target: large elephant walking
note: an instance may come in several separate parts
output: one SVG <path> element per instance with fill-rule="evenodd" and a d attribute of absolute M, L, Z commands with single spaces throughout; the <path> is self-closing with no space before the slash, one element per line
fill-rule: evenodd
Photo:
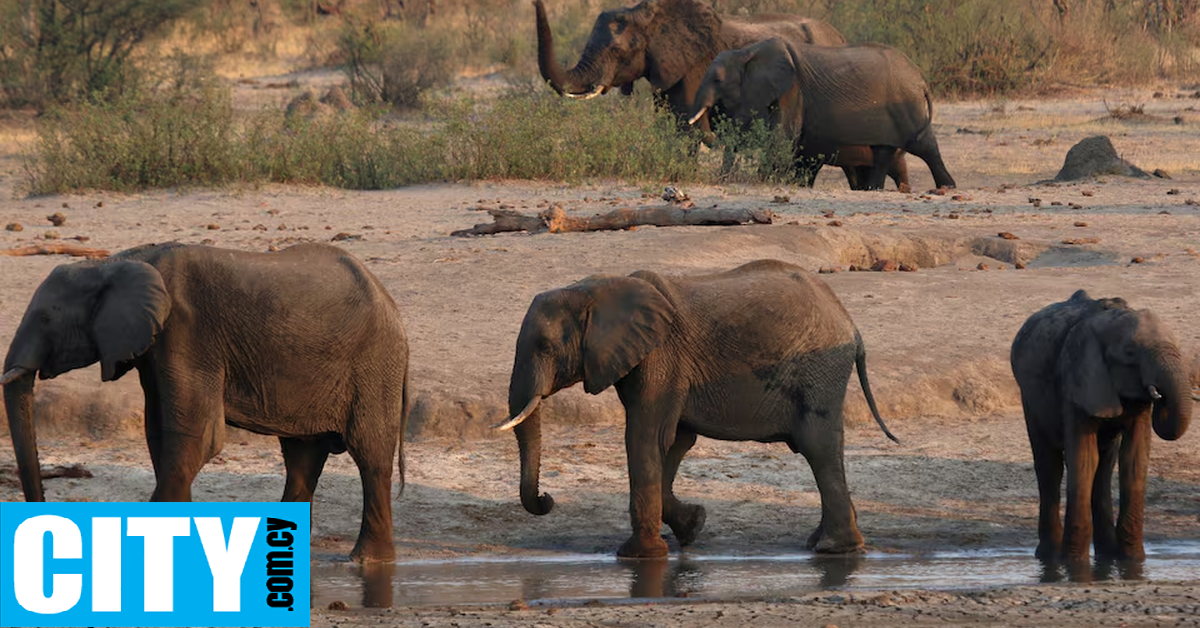
<path fill-rule="evenodd" d="M 640 78 L 646 78 L 681 121 L 686 120 L 705 70 L 718 53 L 773 37 L 798 44 L 841 45 L 846 42 L 839 32 L 824 21 L 792 15 L 768 14 L 739 17 L 718 15 L 704 0 L 644 0 L 635 6 L 602 12 L 597 18 L 580 59 L 572 68 L 566 69 L 555 59 L 552 36 L 542 0 L 533 0 L 536 14 L 539 67 L 542 75 L 558 93 L 573 97 L 592 97 L 619 86 L 625 87 Z M 704 131 L 710 130 L 706 115 L 699 123 Z"/>
<path fill-rule="evenodd" d="M 358 260 L 332 245 L 303 244 L 269 255 L 197 246 L 172 244 L 132 248 L 105 260 L 58 266 L 37 289 L 15 334 L 4 363 L 4 398 L 25 499 L 44 501 L 33 416 L 34 375 L 47 379 L 100 361 L 103 382 L 115 380 L 135 368 L 145 395 L 145 431 L 156 480 L 152 501 L 191 501 L 191 482 L 204 464 L 223 448 L 226 424 L 279 437 L 287 472 L 283 501 L 310 501 L 329 454 L 349 451 L 360 471 L 363 488 L 363 519 L 352 557 L 368 561 L 393 560 L 391 493 L 392 469 L 399 451 L 400 480 L 403 484 L 403 433 L 406 421 L 408 346 L 397 305 L 381 284 Z"/>
<path fill-rule="evenodd" d="M 1163 439 L 1174 440 L 1183 436 L 1190 422 L 1194 397 L 1177 343 L 1165 324 L 1150 311 L 1131 309 L 1122 298 L 1093 299 L 1081 289 L 1066 301 L 1050 305 L 1030 316 L 1015 337 L 1011 352 L 1011 365 L 1020 390 L 1040 494 L 1038 558 L 1086 560 L 1093 541 L 1097 555 L 1113 558 L 1143 559 L 1143 515 L 1151 429 Z M 1118 462 L 1120 503 L 1115 526 L 1112 509 L 1112 472 Z M 1067 470 L 1066 525 L 1064 530 L 1059 509 L 1064 464 Z"/>
<path fill-rule="evenodd" d="M 693 103 L 690 120 L 698 124 L 713 106 L 720 106 L 732 119 L 744 122 L 763 117 L 794 139 L 799 175 L 812 164 L 830 163 L 843 147 L 870 146 L 873 165 L 862 189 L 879 189 L 901 150 L 925 160 L 938 187 L 956 187 L 943 162 L 932 126 L 932 104 L 929 89 L 919 69 L 898 50 L 875 44 L 835 47 L 795 44 L 774 37 L 740 49 L 721 52 L 706 70 Z"/>
<path fill-rule="evenodd" d="M 863 545 L 845 476 L 843 453 L 843 405 L 849 374 L 856 367 L 868 404 L 886 434 L 868 383 L 863 342 L 844 307 L 825 283 L 797 266 L 764 259 L 723 273 L 691 277 L 667 277 L 643 270 L 628 276 L 592 276 L 566 287 L 539 294 L 529 308 L 519 333 L 509 391 L 510 420 L 497 427 L 515 428 L 521 456 L 521 502 L 529 512 L 541 516 L 551 511 L 553 498 L 539 492 L 541 429 L 539 403 L 543 398 L 581 381 L 592 395 L 614 385 L 625 408 L 632 536 L 617 550 L 620 557 L 663 557 L 669 550 L 659 531 L 666 521 L 682 546 L 693 542 L 705 522 L 704 506 L 681 503 L 671 490 L 681 461 L 700 435 L 718 439 L 785 443 L 808 460 L 821 496 L 821 521 L 808 540 L 808 547 L 822 553 L 857 552 Z"/>

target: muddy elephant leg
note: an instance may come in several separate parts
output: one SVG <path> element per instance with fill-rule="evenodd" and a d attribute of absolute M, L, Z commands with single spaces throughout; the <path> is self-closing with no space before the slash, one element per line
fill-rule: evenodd
<path fill-rule="evenodd" d="M 1119 509 L 1116 530 L 1118 556 L 1124 558 L 1141 560 L 1145 557 L 1143 540 L 1144 505 L 1150 443 L 1151 420 L 1148 411 L 1135 419 L 1131 427 L 1122 437 L 1119 456 L 1119 480 L 1120 488 Z"/>
<path fill-rule="evenodd" d="M 626 405 L 626 423 L 625 440 L 630 487 L 630 512 L 632 535 L 618 550 L 618 556 L 628 558 L 659 558 L 667 555 L 668 548 L 660 533 L 663 520 L 664 472 L 668 447 L 675 442 L 675 429 L 665 430 L 663 425 L 676 425 L 680 414 L 677 404 L 657 403 L 643 403 L 639 401 Z"/>
<path fill-rule="evenodd" d="M 1092 538 L 1091 505 L 1092 489 L 1099 461 L 1096 422 L 1088 417 L 1067 416 L 1066 433 L 1067 496 L 1066 513 L 1062 550 L 1064 557 L 1073 560 L 1086 560 L 1089 555 L 1089 548 Z"/>
<path fill-rule="evenodd" d="M 905 151 L 922 159 L 930 169 L 937 187 L 956 188 L 956 183 L 949 173 L 942 159 L 938 145 L 931 126 L 927 126 L 916 138 L 903 147 Z"/>
<path fill-rule="evenodd" d="M 1118 553 L 1116 529 L 1113 517 L 1112 488 L 1112 476 L 1120 446 L 1120 436 L 1098 435 L 1098 448 L 1099 458 L 1092 493 L 1092 505 L 1093 543 L 1097 557 L 1114 557 Z"/>
<path fill-rule="evenodd" d="M 821 498 L 821 519 L 817 528 L 807 540 L 808 549 L 821 553 L 847 553 L 860 550 L 864 543 L 856 522 L 856 513 L 850 497 L 844 466 L 844 432 L 840 400 L 833 400 L 834 409 L 805 412 L 791 447 L 806 458 L 813 473 Z"/>
<path fill-rule="evenodd" d="M 702 505 L 682 503 L 673 493 L 673 484 L 680 464 L 685 455 L 695 443 L 697 438 L 696 433 L 683 427 L 677 427 L 675 440 L 667 453 L 664 461 L 663 480 L 663 520 L 671 529 L 681 546 L 690 545 L 702 529 L 706 518 L 706 511 Z"/>
<path fill-rule="evenodd" d="M 287 502 L 301 501 L 310 503 L 330 450 L 323 440 L 311 440 L 279 437 L 286 468 L 286 481 L 282 501 Z"/>
<path fill-rule="evenodd" d="M 364 562 L 391 562 L 395 556 L 392 533 L 391 488 L 393 464 L 396 454 L 399 435 L 398 429 L 386 430 L 372 429 L 380 426 L 364 426 L 351 417 L 344 437 L 347 449 L 359 469 L 363 492 L 363 509 L 359 537 L 349 557 Z"/>
<path fill-rule="evenodd" d="M 1036 557 L 1042 559 L 1056 559 L 1061 555 L 1062 539 L 1062 523 L 1060 513 L 1061 487 L 1064 465 L 1064 452 L 1031 431 L 1030 436 L 1039 493 L 1038 547 L 1035 553 Z"/>

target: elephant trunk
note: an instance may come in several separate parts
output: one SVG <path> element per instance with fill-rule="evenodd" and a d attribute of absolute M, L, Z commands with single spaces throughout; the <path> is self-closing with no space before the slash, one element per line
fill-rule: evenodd
<path fill-rule="evenodd" d="M 33 391 L 36 370 L 17 368 L 5 370 L 5 380 L 12 379 L 4 384 L 4 400 L 13 447 L 18 467 L 19 475 L 26 501 L 35 502 L 44 501 L 44 495 L 37 446 L 33 410 Z"/>
<path fill-rule="evenodd" d="M 715 89 L 707 81 L 701 85 L 694 98 L 692 107 L 689 113 L 689 124 L 693 125 L 697 124 L 708 111 L 711 108 L 715 105 Z"/>
<path fill-rule="evenodd" d="M 552 36 L 542 0 L 533 0 L 537 22 L 538 52 L 538 65 L 542 76 L 559 95 L 589 98 L 603 92 L 605 85 L 597 85 L 599 73 L 594 63 L 589 62 L 586 56 L 572 69 L 567 70 L 555 60 Z"/>
<path fill-rule="evenodd" d="M 1191 388 L 1188 376 L 1177 351 L 1161 351 L 1150 369 L 1153 384 L 1161 397 L 1153 402 L 1152 423 L 1155 433 L 1164 440 L 1178 440 L 1186 431 L 1190 423 L 1193 407 Z"/>
<path fill-rule="evenodd" d="M 554 499 L 548 494 L 539 494 L 540 463 L 541 451 L 541 420 L 539 407 L 527 419 L 515 428 L 519 446 L 521 467 L 520 492 L 522 505 L 529 513 L 541 516 L 549 513 L 553 509 Z"/>

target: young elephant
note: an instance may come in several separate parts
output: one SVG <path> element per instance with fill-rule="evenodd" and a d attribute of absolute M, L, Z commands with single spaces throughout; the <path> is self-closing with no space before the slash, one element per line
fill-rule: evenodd
<path fill-rule="evenodd" d="M 1175 440 L 1183 435 L 1191 421 L 1193 392 L 1176 341 L 1164 323 L 1150 311 L 1131 309 L 1122 298 L 1093 299 L 1081 289 L 1064 302 L 1049 305 L 1031 316 L 1016 335 L 1011 350 L 1011 365 L 1020 390 L 1040 493 L 1039 542 L 1035 555 L 1044 559 L 1087 560 L 1091 540 L 1099 556 L 1143 559 L 1143 513 L 1151 427 L 1162 439 Z M 1114 527 L 1112 509 L 1112 471 L 1119 460 L 1120 510 Z M 1066 526 L 1064 530 L 1058 509 L 1064 462 L 1067 470 Z"/>
<path fill-rule="evenodd" d="M 628 454 L 632 535 L 618 550 L 620 557 L 662 557 L 668 552 L 659 530 L 665 520 L 682 546 L 693 542 L 706 520 L 703 506 L 680 503 L 671 490 L 680 462 L 699 435 L 719 439 L 785 443 L 808 460 L 821 493 L 821 522 L 808 539 L 808 548 L 831 553 L 855 552 L 863 545 L 845 476 L 843 456 L 843 405 L 848 378 L 855 367 L 874 418 L 893 441 L 877 411 L 867 379 L 864 345 L 846 310 L 826 285 L 800 267 L 765 259 L 718 274 L 689 277 L 666 277 L 644 270 L 625 277 L 592 276 L 571 285 L 537 295 L 526 314 L 518 339 L 509 393 L 511 419 L 496 427 L 516 430 L 521 459 L 521 502 L 531 514 L 546 515 L 554 504 L 549 494 L 539 495 L 541 422 L 538 409 L 541 399 L 582 380 L 586 393 L 597 394 L 614 384 L 626 410 L 625 446 Z"/>
<path fill-rule="evenodd" d="M 735 120 L 746 121 L 762 116 L 795 140 L 797 172 L 801 175 L 815 160 L 817 168 L 846 147 L 871 147 L 872 167 L 866 181 L 860 182 L 863 189 L 881 189 L 889 168 L 904 150 L 926 161 L 938 187 L 955 187 L 955 182 L 945 167 L 931 126 L 932 108 L 929 90 L 918 68 L 898 50 L 877 44 L 837 47 L 791 44 L 778 39 L 769 39 L 741 49 L 721 52 L 709 67 L 694 99 L 691 120 L 700 120 L 710 107 L 718 106 Z"/>
<path fill-rule="evenodd" d="M 400 480 L 403 484 L 402 438 L 406 420 L 408 346 L 396 303 L 373 275 L 350 254 L 330 245 L 300 244 L 278 253 L 262 254 L 167 243 L 133 248 L 103 260 L 58 266 L 37 289 L 10 345 L 1 382 L 23 489 L 27 501 L 43 501 L 33 414 L 34 377 L 46 379 L 99 362 L 103 381 L 113 381 L 135 368 L 145 395 L 145 430 L 157 482 L 151 501 L 191 501 L 191 483 L 202 466 L 223 448 L 225 424 L 279 437 L 287 472 L 283 501 L 310 501 L 328 454 L 349 451 L 359 468 L 364 491 L 361 530 L 351 556 L 368 562 L 394 559 L 390 491 L 394 460 L 400 451 Z"/>

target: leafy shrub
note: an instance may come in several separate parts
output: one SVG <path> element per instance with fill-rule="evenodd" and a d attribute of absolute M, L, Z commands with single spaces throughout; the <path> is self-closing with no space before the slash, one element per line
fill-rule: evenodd
<path fill-rule="evenodd" d="M 715 145 L 722 153 L 721 177 L 730 181 L 755 181 L 782 184 L 796 182 L 798 173 L 802 179 L 806 176 L 802 169 L 799 174 L 794 166 L 794 141 L 780 131 L 769 128 L 764 120 L 755 119 L 748 125 L 740 125 L 722 116 L 717 116 L 714 125 Z"/>
<path fill-rule="evenodd" d="M 339 40 L 340 55 L 347 60 L 344 67 L 350 83 L 353 98 L 361 104 L 383 102 L 404 108 L 419 106 L 422 93 L 432 88 L 449 84 L 459 69 L 455 62 L 450 40 L 446 32 L 433 29 L 421 29 L 406 23 L 385 23 L 349 19 Z"/>

